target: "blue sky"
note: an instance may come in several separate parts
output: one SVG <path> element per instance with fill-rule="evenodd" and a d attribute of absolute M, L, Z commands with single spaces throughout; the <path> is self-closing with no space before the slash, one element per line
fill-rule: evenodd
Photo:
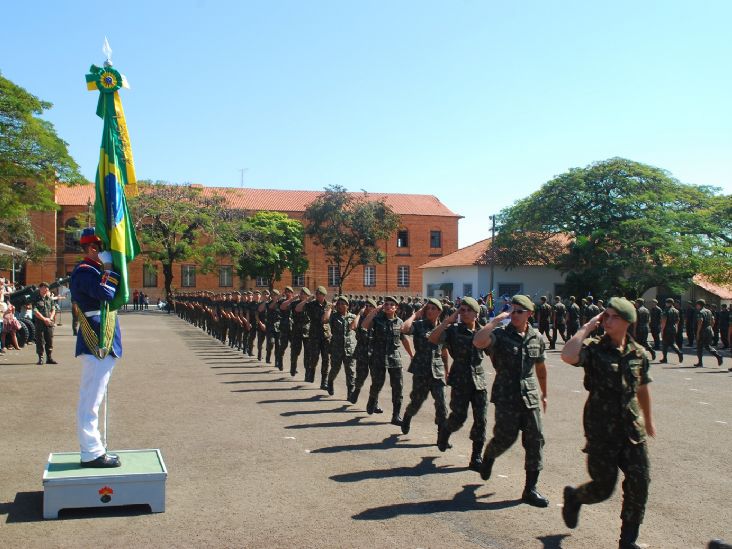
<path fill-rule="evenodd" d="M 84 78 L 90 64 L 104 62 L 101 48 L 105 34 L 110 40 L 115 67 L 127 76 L 132 88 L 122 93 L 139 178 L 239 187 L 243 167 L 245 187 L 318 189 L 337 183 L 351 190 L 434 194 L 465 219 L 460 222 L 461 247 L 489 235 L 489 215 L 534 191 L 558 173 L 617 155 L 664 168 L 683 182 L 715 185 L 732 194 L 732 124 L 729 22 L 732 18 L 731 1 L 503 1 L 279 1 L 243 2 L 184 0 L 175 2 L 85 2 L 13 2 L 3 7 L 4 30 L 0 35 L 0 69 L 3 75 L 55 106 L 47 114 L 87 177 L 94 178 L 102 123 L 95 115 L 96 93 L 86 92 Z"/>

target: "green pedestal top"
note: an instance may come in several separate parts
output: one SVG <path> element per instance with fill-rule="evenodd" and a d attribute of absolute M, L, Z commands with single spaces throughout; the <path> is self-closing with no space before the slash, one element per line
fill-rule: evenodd
<path fill-rule="evenodd" d="M 119 456 L 122 464 L 119 468 L 81 468 L 80 463 L 80 454 L 71 452 L 67 453 L 53 453 L 48 464 L 47 471 L 43 478 L 48 479 L 57 479 L 79 477 L 112 476 L 158 473 L 167 473 L 158 451 L 154 449 L 147 450 L 134 450 L 114 451 L 108 451 Z"/>

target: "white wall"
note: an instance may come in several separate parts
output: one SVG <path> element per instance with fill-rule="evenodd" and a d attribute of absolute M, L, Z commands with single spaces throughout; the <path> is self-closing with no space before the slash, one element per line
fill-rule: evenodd
<path fill-rule="evenodd" d="M 423 269 L 423 295 L 428 296 L 427 289 L 429 285 L 434 284 L 453 283 L 453 293 L 452 298 L 463 295 L 463 284 L 472 284 L 472 295 L 476 297 L 479 293 L 478 288 L 478 267 L 474 266 L 469 266 L 465 267 L 443 267 Z"/>

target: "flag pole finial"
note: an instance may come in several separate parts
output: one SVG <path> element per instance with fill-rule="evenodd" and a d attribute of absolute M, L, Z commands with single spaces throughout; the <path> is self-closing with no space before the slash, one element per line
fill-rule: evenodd
<path fill-rule="evenodd" d="M 108 67 L 112 66 L 112 50 L 109 44 L 107 37 L 105 35 L 104 43 L 102 49 L 102 51 L 106 57 L 106 61 L 105 61 L 103 66 Z"/>

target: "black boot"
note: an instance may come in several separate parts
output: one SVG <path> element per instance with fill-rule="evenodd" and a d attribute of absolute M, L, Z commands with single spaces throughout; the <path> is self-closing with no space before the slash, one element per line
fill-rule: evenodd
<path fill-rule="evenodd" d="M 393 412 L 391 420 L 391 424 L 397 426 L 402 426 L 402 421 L 403 421 L 400 415 L 400 411 L 401 405 L 395 405 L 393 409 Z"/>
<path fill-rule="evenodd" d="M 404 435 L 408 434 L 410 430 L 410 426 L 412 417 L 407 413 L 406 412 L 402 420 L 401 426 L 401 430 Z"/>
<path fill-rule="evenodd" d="M 482 461 L 482 465 L 479 472 L 480 472 L 481 478 L 485 481 L 489 480 L 491 476 L 492 472 L 492 468 L 494 464 L 495 459 L 484 454 Z"/>
<path fill-rule="evenodd" d="M 46 364 L 51 364 L 53 365 L 58 364 L 52 357 L 50 354 L 48 354 L 46 360 Z"/>
<path fill-rule="evenodd" d="M 437 446 L 440 451 L 444 452 L 448 449 L 449 443 L 449 438 L 451 434 L 445 426 L 439 426 L 438 429 Z"/>
<path fill-rule="evenodd" d="M 360 392 L 360 388 L 356 387 L 354 389 L 350 395 L 349 399 L 348 399 L 350 403 L 355 404 L 357 403 Z"/>
<path fill-rule="evenodd" d="M 472 448 L 472 452 L 468 468 L 476 472 L 481 472 L 483 463 L 482 457 L 483 443 L 482 441 L 473 441 Z"/>
<path fill-rule="evenodd" d="M 548 507 L 549 503 L 548 499 L 539 493 L 536 487 L 539 475 L 539 471 L 526 471 L 526 482 L 524 490 L 522 494 L 522 501 L 532 506 L 545 508 Z"/>
<path fill-rule="evenodd" d="M 42 365 L 44 364 L 43 359 L 43 355 L 41 354 L 39 354 L 38 357 L 37 365 Z"/>
<path fill-rule="evenodd" d="M 323 377 L 321 379 L 320 389 L 323 390 L 327 391 L 331 394 L 329 390 L 329 384 L 327 378 Z"/>
<path fill-rule="evenodd" d="M 564 489 L 563 498 L 562 516 L 566 526 L 571 529 L 576 528 L 578 521 L 581 504 L 576 498 L 576 490 L 570 486 L 566 486 Z"/>
<path fill-rule="evenodd" d="M 640 524 L 623 520 L 619 544 L 619 549 L 640 549 L 640 546 L 635 543 L 638 537 L 639 533 Z"/>
<path fill-rule="evenodd" d="M 375 405 L 374 409 L 374 413 L 378 414 L 382 414 L 383 413 L 383 409 L 381 409 L 379 405 L 379 404 L 377 399 Z"/>
<path fill-rule="evenodd" d="M 332 396 L 334 395 L 334 383 L 331 379 L 331 381 L 328 381 L 326 385 L 326 389 L 329 395 Z"/>
<path fill-rule="evenodd" d="M 652 360 L 656 361 L 656 353 L 654 349 L 652 347 L 650 350 Z"/>
<path fill-rule="evenodd" d="M 366 408 L 367 414 L 371 415 L 375 412 L 376 404 L 376 399 L 372 397 L 369 397 Z"/>

